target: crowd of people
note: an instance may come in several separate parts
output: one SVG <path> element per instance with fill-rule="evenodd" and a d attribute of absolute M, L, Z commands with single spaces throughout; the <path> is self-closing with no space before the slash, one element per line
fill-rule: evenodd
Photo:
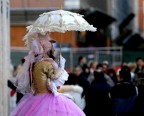
<path fill-rule="evenodd" d="M 143 116 L 144 114 L 143 110 L 144 106 L 144 73 L 144 62 L 142 58 L 141 57 L 137 58 L 135 63 L 125 63 L 127 62 L 122 63 L 122 64 L 119 69 L 115 70 L 114 68 L 109 66 L 109 62 L 107 61 L 103 61 L 102 63 L 98 63 L 94 61 L 89 61 L 91 62 L 87 63 L 87 59 L 84 56 L 80 56 L 78 60 L 79 63 L 74 68 L 73 72 L 70 72 L 69 75 L 68 79 L 63 85 L 58 88 L 58 92 L 61 93 L 73 101 L 86 115 L 87 116 L 107 116 L 105 115 L 112 116 Z M 20 97 L 17 96 L 17 100 L 16 105 L 23 96 L 21 93 L 16 92 L 18 96 L 20 94 Z M 12 87 L 11 80 L 9 82 L 9 87 Z M 12 88 L 12 90 L 16 90 L 16 88 Z"/>
<path fill-rule="evenodd" d="M 108 62 L 106 61 L 101 62 L 103 63 L 97 63 L 93 61 L 89 63 L 86 62 L 86 58 L 84 57 L 80 57 L 79 61 L 79 65 L 75 67 L 74 73 L 78 74 L 77 80 L 77 84 L 83 88 L 84 90 L 82 97 L 85 96 L 85 100 L 86 104 L 84 110 L 85 114 L 88 116 L 103 116 L 107 115 L 112 116 L 143 116 L 144 114 L 143 110 L 144 106 L 144 76 L 144 63 L 143 58 L 139 57 L 136 59 L 135 63 L 129 63 L 123 62 L 119 69 L 115 70 L 114 67 L 110 67 Z"/>

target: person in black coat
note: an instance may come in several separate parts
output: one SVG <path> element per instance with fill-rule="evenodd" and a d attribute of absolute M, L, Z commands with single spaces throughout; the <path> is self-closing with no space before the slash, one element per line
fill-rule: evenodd
<path fill-rule="evenodd" d="M 88 96 L 89 102 L 88 100 L 88 105 L 86 106 L 87 108 L 87 114 L 85 115 L 90 116 L 114 116 L 112 110 L 112 104 L 108 94 L 111 88 L 111 87 L 107 82 L 104 76 L 104 72 L 103 71 L 97 72 L 99 71 L 95 71 L 94 74 L 95 79 L 92 81 L 90 89 Z"/>
<path fill-rule="evenodd" d="M 116 114 L 114 115 L 121 116 L 135 116 L 134 112 L 135 108 L 135 105 L 137 101 L 138 92 L 138 88 L 134 85 L 131 82 L 131 76 L 129 67 L 125 66 L 124 65 L 119 73 L 120 79 L 120 83 L 119 81 L 116 85 L 111 88 L 110 95 L 112 100 L 113 106 L 113 112 Z"/>

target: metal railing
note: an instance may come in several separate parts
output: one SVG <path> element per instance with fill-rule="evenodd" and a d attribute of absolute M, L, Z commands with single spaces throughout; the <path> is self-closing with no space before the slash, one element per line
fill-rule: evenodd
<path fill-rule="evenodd" d="M 87 60 L 87 62 L 92 61 L 94 61 L 98 63 L 102 63 L 105 59 L 106 60 L 109 62 L 109 66 L 111 67 L 116 66 L 120 66 L 122 62 L 123 56 L 123 52 L 122 47 L 103 47 L 93 48 L 95 47 L 91 48 L 90 47 L 88 48 L 62 48 L 62 54 L 63 56 L 66 60 L 66 69 L 70 71 L 72 71 L 74 67 L 78 64 L 78 58 L 81 56 L 85 56 Z M 26 55 L 27 55 L 28 51 L 26 48 L 11 48 L 11 56 L 12 64 L 17 65 L 20 63 L 20 59 Z M 56 55 L 58 55 L 59 51 L 59 49 L 56 49 Z"/>

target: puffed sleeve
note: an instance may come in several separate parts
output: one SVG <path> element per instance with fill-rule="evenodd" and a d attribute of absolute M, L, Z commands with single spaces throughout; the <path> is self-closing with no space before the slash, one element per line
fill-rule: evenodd
<path fill-rule="evenodd" d="M 47 63 L 47 66 L 46 64 L 43 70 L 44 72 L 47 76 L 47 78 L 51 78 L 51 77 L 54 73 L 54 69 L 51 63 Z"/>

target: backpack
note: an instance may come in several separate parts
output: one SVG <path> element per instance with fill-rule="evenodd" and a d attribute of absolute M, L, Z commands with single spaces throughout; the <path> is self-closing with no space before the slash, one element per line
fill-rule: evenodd
<path fill-rule="evenodd" d="M 136 86 L 136 95 L 126 98 L 117 98 L 113 99 L 113 109 L 115 114 L 119 114 L 128 113 L 131 111 L 132 111 L 132 110 L 135 105 L 138 94 L 138 90 Z"/>

